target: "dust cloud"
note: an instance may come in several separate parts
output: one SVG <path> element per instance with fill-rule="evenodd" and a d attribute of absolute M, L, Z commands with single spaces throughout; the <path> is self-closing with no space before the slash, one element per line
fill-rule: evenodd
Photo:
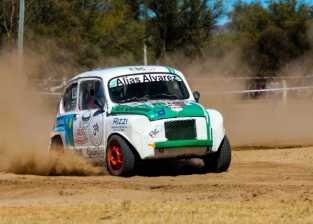
<path fill-rule="evenodd" d="M 271 99 L 269 100 L 250 102 L 241 102 L 225 105 L 218 105 L 215 107 L 224 114 L 224 120 L 227 134 L 229 135 L 233 145 L 240 146 L 266 146 L 270 147 L 275 146 L 307 146 L 313 144 L 313 118 L 312 113 L 313 109 L 312 100 L 305 100 L 297 101 L 289 100 L 285 106 L 280 100 Z"/>
<path fill-rule="evenodd" d="M 185 74 L 193 90 L 197 90 L 201 93 L 200 102 L 208 108 L 214 108 L 223 113 L 226 132 L 234 146 L 263 146 L 267 147 L 278 146 L 304 146 L 313 144 L 313 88 L 302 91 L 288 91 L 285 100 L 282 92 L 266 93 L 259 97 L 254 98 L 240 93 L 230 93 L 227 91 L 242 90 L 246 90 L 252 79 L 246 79 L 255 76 L 245 62 L 241 61 L 240 50 L 235 50 L 218 59 L 210 57 L 204 59 L 191 61 L 187 58 L 179 57 L 170 58 L 166 63 L 172 63 Z M 285 76 L 298 75 L 297 79 L 291 78 L 287 78 L 287 87 L 309 85 L 313 86 L 312 60 L 312 55 L 308 54 L 303 58 L 291 62 L 279 73 Z M 282 79 L 277 79 L 278 87 L 282 87 Z M 276 80 L 268 80 L 267 85 L 271 82 Z M 312 75 L 309 79 L 304 75 Z"/>
<path fill-rule="evenodd" d="M 21 174 L 52 175 L 95 175 L 100 173 L 99 169 L 94 167 L 78 156 L 68 153 L 66 153 L 61 157 L 48 152 L 49 132 L 53 126 L 54 118 L 55 106 L 51 107 L 47 99 L 33 92 L 33 88 L 28 82 L 27 75 L 37 69 L 35 61 L 37 57 L 25 57 L 24 69 L 19 74 L 18 70 L 16 53 L 9 53 L 1 54 L 0 59 L 0 74 L 1 78 L 0 87 L 0 172 L 9 172 Z"/>
<path fill-rule="evenodd" d="M 246 65 L 239 60 L 238 52 L 229 53 L 228 56 L 219 60 L 208 58 L 209 59 L 189 62 L 187 58 L 177 58 L 171 61 L 163 62 L 177 68 L 183 72 L 194 90 L 199 90 L 201 94 L 200 102 L 208 108 L 215 108 L 223 114 L 227 134 L 233 146 L 245 146 L 249 145 L 265 146 L 288 145 L 313 145 L 313 138 L 312 93 L 306 93 L 306 97 L 303 97 L 303 93 L 299 91 L 300 98 L 294 98 L 288 91 L 287 102 L 283 103 L 282 94 L 274 94 L 257 99 L 246 99 L 240 94 L 221 94 L 220 92 L 247 88 L 247 81 L 237 76 L 241 74 L 252 75 Z M 32 84 L 26 79 L 31 74 L 37 74 L 36 77 L 43 78 L 38 75 L 44 57 L 33 54 L 25 56 L 24 68 L 21 74 L 18 73 L 16 53 L 0 53 L 0 74 L 1 78 L 0 87 L 0 172 L 9 172 L 21 174 L 52 175 L 95 175 L 102 174 L 103 170 L 92 166 L 83 159 L 68 152 L 61 157 L 48 152 L 49 133 L 54 122 L 56 104 L 46 97 L 34 93 Z M 50 60 L 45 56 L 44 65 Z M 75 69 L 70 69 L 70 74 Z"/>

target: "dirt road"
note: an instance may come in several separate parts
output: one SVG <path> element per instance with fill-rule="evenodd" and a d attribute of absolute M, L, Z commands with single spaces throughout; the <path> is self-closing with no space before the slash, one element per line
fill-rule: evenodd
<path fill-rule="evenodd" d="M 75 177 L 52 177 L 25 175 L 0 174 L 0 223 L 313 223 L 313 148 L 296 148 L 292 149 L 282 149 L 235 151 L 231 168 L 228 172 L 220 174 L 211 173 L 207 174 L 200 174 L 198 168 L 191 165 L 183 168 L 180 174 L 146 171 L 144 175 L 127 178 L 118 178 L 105 175 L 101 176 Z"/>

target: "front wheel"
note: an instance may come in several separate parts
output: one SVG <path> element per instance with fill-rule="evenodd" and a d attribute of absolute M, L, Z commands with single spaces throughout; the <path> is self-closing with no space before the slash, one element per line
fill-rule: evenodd
<path fill-rule="evenodd" d="M 108 140 L 108 144 L 106 152 L 106 163 L 108 172 L 112 175 L 117 176 L 131 176 L 133 173 L 135 169 L 135 164 L 136 158 L 134 154 L 127 143 L 122 137 L 115 135 L 114 135 Z"/>
<path fill-rule="evenodd" d="M 204 157 L 203 159 L 205 166 L 206 167 L 208 171 L 218 172 L 222 172 L 227 171 L 230 165 L 231 161 L 231 147 L 228 138 L 225 136 L 217 152 L 213 154 L 209 154 Z"/>

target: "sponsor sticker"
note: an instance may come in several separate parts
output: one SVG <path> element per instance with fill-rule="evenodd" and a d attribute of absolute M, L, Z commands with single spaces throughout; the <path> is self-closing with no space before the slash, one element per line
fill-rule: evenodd
<path fill-rule="evenodd" d="M 82 128 L 87 129 L 89 126 L 92 120 L 91 112 L 89 111 L 85 112 L 82 114 L 82 117 L 80 125 Z"/>
<path fill-rule="evenodd" d="M 85 145 L 88 141 L 88 139 L 84 129 L 80 128 L 77 128 L 75 135 L 75 144 L 81 145 Z"/>
<path fill-rule="evenodd" d="M 98 149 L 100 148 L 95 149 L 91 149 L 87 148 L 86 153 L 89 158 L 105 158 L 105 154 L 103 149 Z"/>
<path fill-rule="evenodd" d="M 115 131 L 125 131 L 123 130 L 127 129 L 128 125 L 128 119 L 126 118 L 114 118 L 112 122 L 112 129 Z"/>
<path fill-rule="evenodd" d="M 170 101 L 166 102 L 166 105 L 172 108 L 181 108 L 186 106 L 187 105 L 185 101 Z"/>
<path fill-rule="evenodd" d="M 183 101 L 175 101 L 173 102 L 168 102 L 166 103 L 168 107 L 169 107 L 174 111 L 178 112 L 183 110 L 183 107 L 187 106 L 185 105 L 187 104 Z"/>
<path fill-rule="evenodd" d="M 150 137 L 154 138 L 156 136 L 161 132 L 156 128 L 154 129 L 153 130 L 149 132 Z"/>
<path fill-rule="evenodd" d="M 123 76 L 112 79 L 109 83 L 109 88 L 119 87 L 123 86 L 128 85 L 139 83 L 159 82 L 162 81 L 182 81 L 181 78 L 176 75 L 170 74 L 145 74 L 141 75 L 137 75 Z"/>
<path fill-rule="evenodd" d="M 93 120 L 90 125 L 88 131 L 89 132 L 88 134 L 90 141 L 92 145 L 97 146 L 101 145 L 103 136 L 103 128 L 101 120 Z"/>
<path fill-rule="evenodd" d="M 165 116 L 166 112 L 164 108 L 163 108 L 161 109 L 156 113 L 160 116 Z"/>
<path fill-rule="evenodd" d="M 151 67 L 146 67 L 138 66 L 134 66 L 136 67 L 132 67 L 128 69 L 133 72 L 137 72 L 152 71 L 150 72 L 155 71 L 155 68 Z"/>
<path fill-rule="evenodd" d="M 159 135 L 159 134 L 162 130 L 162 127 L 164 126 L 159 125 L 155 127 L 148 133 L 151 138 L 154 138 Z"/>

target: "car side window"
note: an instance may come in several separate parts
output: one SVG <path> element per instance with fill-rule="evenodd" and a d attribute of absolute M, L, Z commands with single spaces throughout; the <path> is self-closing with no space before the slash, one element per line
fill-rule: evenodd
<path fill-rule="evenodd" d="M 85 110 L 98 109 L 99 107 L 99 103 L 104 106 L 105 100 L 104 91 L 102 83 L 100 80 L 88 80 L 86 81 L 82 81 L 80 84 L 80 91 L 79 102 L 80 100 L 79 106 L 80 110 Z"/>
<path fill-rule="evenodd" d="M 63 107 L 65 112 L 75 111 L 74 110 L 76 109 L 77 99 L 77 88 L 78 84 L 76 83 L 72 83 L 66 90 L 63 99 Z"/>

